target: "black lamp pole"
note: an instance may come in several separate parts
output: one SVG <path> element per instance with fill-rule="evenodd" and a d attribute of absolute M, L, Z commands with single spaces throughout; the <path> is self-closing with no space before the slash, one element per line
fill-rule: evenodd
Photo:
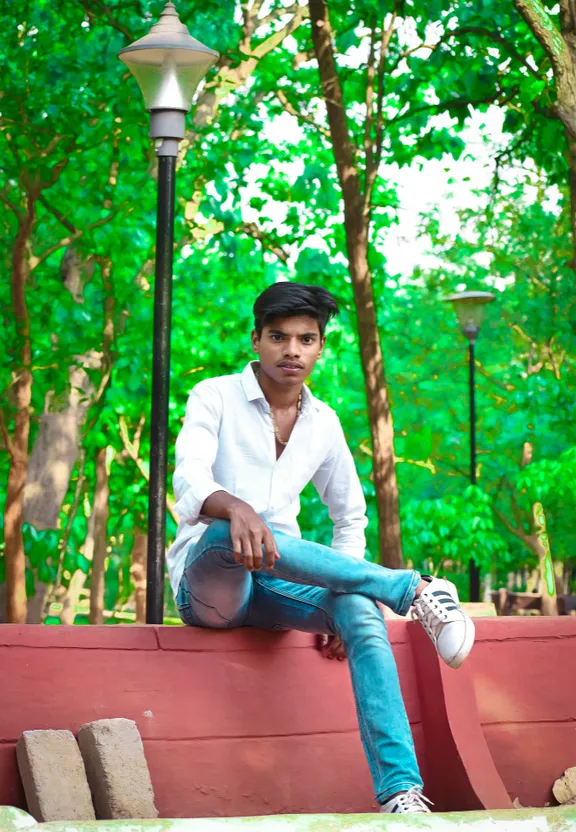
<path fill-rule="evenodd" d="M 173 3 L 167 2 L 158 22 L 153 26 L 148 34 L 121 50 L 119 57 L 128 67 L 136 79 L 144 97 L 146 109 L 150 114 L 150 137 L 156 140 L 156 153 L 158 157 L 158 182 L 152 380 L 147 572 L 146 623 L 161 624 L 163 620 L 167 481 L 171 319 L 174 234 L 175 177 L 179 143 L 185 134 L 185 115 L 190 110 L 194 93 L 199 83 L 218 58 L 218 53 L 193 38 L 179 18 Z"/>
<path fill-rule="evenodd" d="M 174 226 L 176 156 L 159 156 L 157 211 L 152 379 L 148 529 L 147 584 L 146 593 L 146 623 L 163 623 L 167 480 L 170 361 Z"/>
<path fill-rule="evenodd" d="M 484 313 L 485 305 L 495 299 L 494 295 L 487 292 L 466 291 L 452 295 L 444 300 L 453 302 L 463 333 L 468 341 L 469 379 L 469 413 L 470 435 L 470 481 L 472 485 L 476 485 L 476 423 L 475 388 L 475 343 L 478 336 Z M 473 557 L 470 557 L 468 566 L 469 572 L 469 601 L 476 602 L 480 600 L 480 570 Z"/>
<path fill-rule="evenodd" d="M 474 341 L 470 339 L 468 348 L 469 354 L 469 397 L 470 419 L 470 481 L 472 485 L 476 485 L 476 424 L 475 401 L 475 348 Z M 469 559 L 469 591 L 470 601 L 475 602 L 480 601 L 480 570 L 473 558 Z"/>

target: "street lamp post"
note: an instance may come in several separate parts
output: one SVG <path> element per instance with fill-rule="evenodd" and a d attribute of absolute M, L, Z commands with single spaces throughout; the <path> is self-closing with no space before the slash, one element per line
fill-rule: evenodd
<path fill-rule="evenodd" d="M 476 485 L 476 422 L 475 399 L 475 345 L 483 318 L 486 304 L 495 300 L 495 296 L 488 292 L 465 291 L 449 296 L 444 300 L 453 303 L 463 333 L 468 341 L 469 377 L 470 451 L 470 480 L 472 485 Z M 480 571 L 473 558 L 469 560 L 469 587 L 470 601 L 480 601 Z"/>
<path fill-rule="evenodd" d="M 174 227 L 175 177 L 179 142 L 185 136 L 185 115 L 190 109 L 197 86 L 218 57 L 218 53 L 191 37 L 185 25 L 181 23 L 173 3 L 167 2 L 158 22 L 153 26 L 148 34 L 120 51 L 119 57 L 132 72 L 142 92 L 147 110 L 150 114 L 150 137 L 156 140 L 156 153 L 158 157 L 158 181 L 153 345 L 151 413 L 146 622 L 154 624 L 162 623 L 163 615 L 167 463 L 168 451 L 168 421 Z"/>

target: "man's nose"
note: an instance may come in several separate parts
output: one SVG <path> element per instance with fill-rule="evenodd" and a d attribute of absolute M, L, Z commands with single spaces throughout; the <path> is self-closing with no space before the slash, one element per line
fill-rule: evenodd
<path fill-rule="evenodd" d="M 286 357 L 295 358 L 299 356 L 300 352 L 300 341 L 296 338 L 291 339 L 286 339 L 284 346 L 284 352 Z"/>

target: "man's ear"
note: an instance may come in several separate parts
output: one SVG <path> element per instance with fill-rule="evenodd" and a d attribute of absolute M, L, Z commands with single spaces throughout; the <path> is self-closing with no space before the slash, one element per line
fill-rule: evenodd
<path fill-rule="evenodd" d="M 325 336 L 321 338 L 320 343 L 320 347 L 318 356 L 318 360 L 321 357 L 326 343 L 326 336 Z"/>
<path fill-rule="evenodd" d="M 259 346 L 260 338 L 259 338 L 256 330 L 254 329 L 251 334 L 252 347 L 254 352 L 257 353 L 259 352 Z"/>

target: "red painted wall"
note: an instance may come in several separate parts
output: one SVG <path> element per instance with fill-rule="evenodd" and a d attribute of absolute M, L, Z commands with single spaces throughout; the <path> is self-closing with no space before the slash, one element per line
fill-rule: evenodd
<path fill-rule="evenodd" d="M 76 732 L 85 721 L 121 716 L 136 720 L 144 741 L 160 816 L 173 817 L 334 811 L 339 812 L 369 811 L 373 808 L 370 778 L 357 731 L 353 699 L 346 664 L 323 660 L 306 634 L 239 630 L 227 632 L 165 627 L 56 627 L 1 625 L 0 630 L 0 803 L 25 806 L 15 764 L 14 744 L 23 729 L 66 728 Z M 389 621 L 389 630 L 428 795 L 443 809 L 505 808 L 515 796 L 525 805 L 542 805 L 549 796 L 551 783 L 569 765 L 576 765 L 576 619 L 478 619 L 478 643 L 466 665 L 456 672 L 440 664 L 430 643 L 417 623 Z"/>
<path fill-rule="evenodd" d="M 568 767 L 576 765 L 576 617 L 555 618 L 519 617 L 477 620 L 477 642 L 469 660 L 480 720 L 487 743 L 499 773 L 512 799 L 517 798 L 523 806 L 557 805 L 551 792 L 553 783 Z"/>

